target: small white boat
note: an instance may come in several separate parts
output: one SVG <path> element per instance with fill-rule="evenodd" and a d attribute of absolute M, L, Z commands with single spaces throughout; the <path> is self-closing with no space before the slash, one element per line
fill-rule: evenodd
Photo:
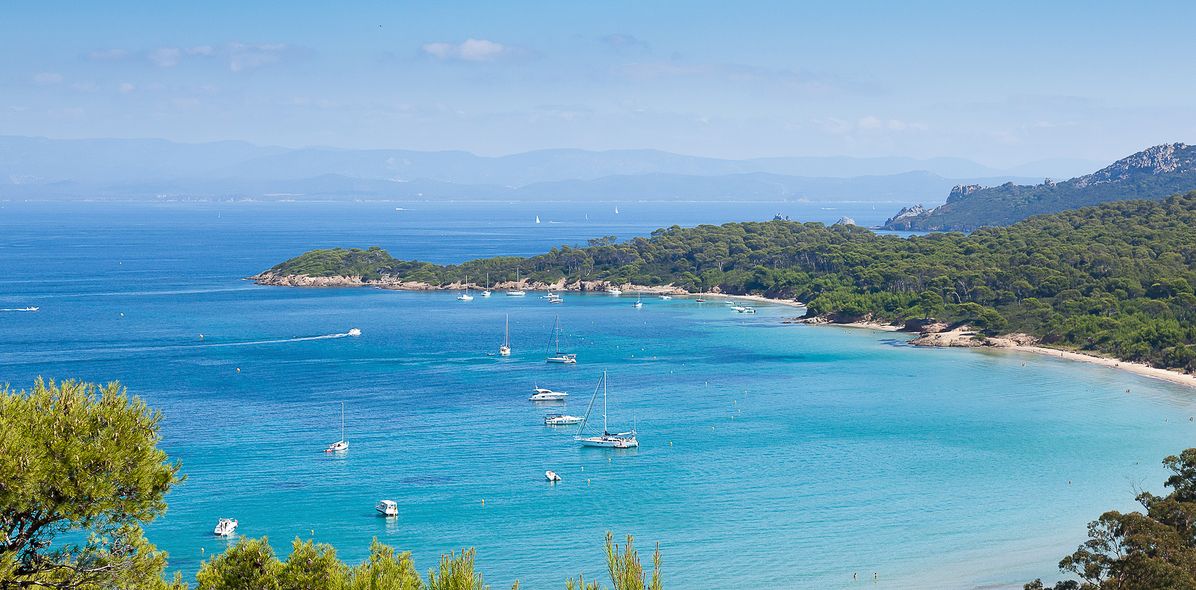
<path fill-rule="evenodd" d="M 695 301 L 698 303 L 705 303 L 706 301 L 706 299 L 700 297 L 695 299 Z"/>
<path fill-rule="evenodd" d="M 611 295 L 618 296 L 622 294 L 621 290 L 615 287 L 608 287 L 605 291 L 606 293 Z"/>
<path fill-rule="evenodd" d="M 361 336 L 362 332 L 359 328 L 352 328 L 346 333 L 351 337 L 357 337 Z M 201 333 L 200 337 L 202 340 L 203 336 Z"/>
<path fill-rule="evenodd" d="M 551 470 L 545 471 L 546 480 L 553 483 L 560 482 L 562 478 L 558 474 Z"/>
<path fill-rule="evenodd" d="M 531 401 L 564 401 L 568 395 L 566 392 L 560 392 L 545 388 L 534 387 L 534 392 L 528 399 Z"/>
<path fill-rule="evenodd" d="M 630 432 L 610 433 L 607 426 L 607 375 L 604 370 L 602 378 L 592 397 L 574 439 L 583 446 L 593 447 L 622 449 L 637 448 L 639 444 L 634 427 Z M 599 388 L 603 395 L 603 426 L 601 434 L 588 436 L 584 432 L 594 406 Z"/>
<path fill-rule="evenodd" d="M 521 297 L 526 296 L 526 292 L 522 290 L 512 290 L 506 292 L 506 296 L 517 297 Z"/>
<path fill-rule="evenodd" d="M 550 304 L 559 304 L 563 303 L 563 298 L 560 294 L 550 293 L 545 297 Z"/>
<path fill-rule="evenodd" d="M 663 294 L 658 297 L 662 300 L 671 300 L 672 296 L 665 294 Z"/>
<path fill-rule="evenodd" d="M 642 299 L 641 298 L 639 294 L 637 294 L 637 300 L 634 302 L 633 307 L 637 309 L 639 309 L 643 307 Z"/>
<path fill-rule="evenodd" d="M 391 500 L 385 500 L 385 499 L 378 502 L 375 507 L 376 511 L 382 515 L 388 517 L 398 516 L 398 510 L 397 503 Z"/>
<path fill-rule="evenodd" d="M 499 349 L 499 355 L 505 357 L 510 356 L 511 352 L 509 333 L 509 314 L 505 318 L 504 338 L 504 342 Z"/>
<path fill-rule="evenodd" d="M 742 307 L 739 311 L 741 312 L 739 313 L 755 314 L 757 310 L 753 307 L 747 306 L 746 307 Z"/>
<path fill-rule="evenodd" d="M 344 402 L 342 402 L 341 423 L 341 439 L 331 444 L 325 449 L 325 453 L 335 453 L 347 451 L 349 447 L 349 444 L 345 438 L 344 433 Z"/>
<path fill-rule="evenodd" d="M 468 276 L 466 276 L 465 281 L 465 291 L 459 295 L 456 299 L 459 301 L 471 301 L 475 298 L 470 294 L 469 289 Z"/>
<path fill-rule="evenodd" d="M 482 297 L 486 298 L 491 297 L 492 293 L 489 289 L 482 291 Z"/>
<path fill-rule="evenodd" d="M 580 424 L 582 420 L 582 417 L 560 414 L 550 414 L 545 416 L 544 420 L 545 426 L 567 426 Z"/>
<path fill-rule="evenodd" d="M 490 287 L 489 275 L 487 273 L 486 278 L 486 282 L 487 288 L 482 291 L 482 297 L 485 298 L 491 297 L 492 293 L 489 287 Z"/>
<path fill-rule="evenodd" d="M 546 360 L 547 363 L 558 364 L 577 364 L 576 354 L 563 352 L 561 351 L 560 340 L 561 329 L 559 323 L 559 315 L 554 319 L 553 340 L 554 345 Z"/>
<path fill-rule="evenodd" d="M 25 307 L 24 311 L 29 312 L 35 312 L 39 311 L 40 308 L 36 306 Z"/>
<path fill-rule="evenodd" d="M 535 222 L 536 224 L 540 224 L 541 222 L 540 218 L 537 215 L 535 218 Z"/>
<path fill-rule="evenodd" d="M 746 308 L 737 304 L 731 307 L 732 310 L 736 312 L 742 313 Z"/>
<path fill-rule="evenodd" d="M 220 518 L 214 529 L 213 533 L 218 536 L 226 537 L 231 536 L 234 534 L 239 523 L 236 519 L 224 518 Z"/>

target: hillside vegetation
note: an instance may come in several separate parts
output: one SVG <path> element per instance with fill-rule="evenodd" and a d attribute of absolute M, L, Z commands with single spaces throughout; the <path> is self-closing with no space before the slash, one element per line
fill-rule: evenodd
<path fill-rule="evenodd" d="M 492 281 L 515 281 L 517 270 L 525 281 L 583 286 L 582 281 L 645 285 L 673 285 L 689 290 L 762 295 L 806 301 L 811 313 L 843 321 L 861 318 L 898 322 L 928 318 L 968 323 L 991 334 L 1025 332 L 1041 338 L 1044 343 L 1104 353 L 1165 368 L 1196 370 L 1196 207 L 1196 191 L 1159 201 L 1125 201 L 1032 218 L 1009 227 L 983 229 L 968 235 L 949 233 L 907 238 L 879 235 L 858 227 L 782 221 L 737 223 L 656 230 L 651 236 L 618 243 L 612 238 L 596 239 L 583 249 L 565 246 L 531 258 L 489 258 L 448 266 L 394 259 L 380 249 L 313 251 L 269 269 L 273 275 L 366 276 L 381 281 L 417 281 L 439 286 L 488 275 Z"/>
<path fill-rule="evenodd" d="M 1122 159 L 1094 173 L 1061 182 L 1046 181 L 1037 185 L 1018 185 L 1011 182 L 988 188 L 972 185 L 955 187 L 944 205 L 928 210 L 917 207 L 904 209 L 884 224 L 885 229 L 936 231 L 971 231 L 979 227 L 1008 225 L 1034 215 L 1046 214 L 1119 200 L 1145 199 L 1160 200 L 1170 195 L 1196 189 L 1196 146 L 1178 143 L 1152 147 Z"/>

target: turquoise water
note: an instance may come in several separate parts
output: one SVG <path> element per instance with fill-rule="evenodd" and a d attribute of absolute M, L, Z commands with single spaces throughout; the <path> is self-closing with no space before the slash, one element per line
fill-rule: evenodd
<path fill-rule="evenodd" d="M 191 576 L 205 556 L 226 546 L 209 533 L 220 515 L 239 518 L 243 535 L 268 535 L 282 552 L 296 535 L 333 543 L 347 560 L 362 559 L 373 536 L 414 553 L 420 569 L 430 569 L 439 553 L 472 545 L 493 587 L 561 588 L 566 575 L 601 573 L 603 533 L 634 534 L 643 548 L 661 543 L 669 589 L 757 587 L 829 588 L 1014 587 L 1037 576 L 1054 578 L 1056 560 L 1084 539 L 1084 524 L 1108 508 L 1130 508 L 1137 488 L 1161 489 L 1161 457 L 1191 445 L 1196 409 L 1190 390 L 1089 365 L 1012 353 L 915 349 L 888 332 L 780 324 L 797 309 L 761 305 L 758 316 L 737 315 L 718 303 L 650 299 L 637 311 L 628 297 L 566 295 L 565 305 L 497 296 L 461 304 L 449 293 L 408 293 L 361 289 L 309 290 L 258 287 L 239 279 L 310 246 L 379 244 L 401 255 L 444 261 L 491 253 L 527 253 L 597 235 L 644 235 L 671 213 L 666 209 L 608 215 L 597 209 L 543 213 L 574 221 L 533 227 L 525 209 L 392 211 L 394 206 L 166 205 L 155 208 L 7 204 L 0 211 L 0 308 L 41 306 L 39 313 L 0 313 L 0 380 L 24 387 L 37 375 L 120 381 L 164 412 L 164 447 L 183 462 L 188 479 L 169 495 L 169 513 L 150 527 L 150 539 L 171 553 L 171 565 Z M 638 425 L 642 447 L 629 452 L 577 448 L 568 429 L 545 428 L 540 417 L 561 406 L 538 406 L 525 400 L 536 383 L 571 392 L 567 412 L 581 413 L 603 369 L 610 371 L 612 427 Z M 556 313 L 580 362 L 575 366 L 547 366 L 543 354 Z M 685 223 L 765 216 L 769 210 L 687 209 Z M 320 451 L 337 437 L 342 400 L 352 449 L 338 458 Z M 514 356 L 494 358 L 506 314 L 510 314 Z M 398 520 L 375 518 L 372 505 L 383 497 L 399 502 Z M 306 339 L 342 333 L 360 327 L 362 337 Z M 565 479 L 553 486 L 542 480 L 547 468 Z"/>

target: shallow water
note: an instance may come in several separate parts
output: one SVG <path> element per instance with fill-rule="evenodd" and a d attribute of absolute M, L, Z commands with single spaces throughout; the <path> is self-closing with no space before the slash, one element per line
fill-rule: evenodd
<path fill-rule="evenodd" d="M 431 568 L 440 553 L 472 545 L 493 587 L 561 588 L 566 575 L 601 573 L 603 533 L 634 534 L 643 549 L 659 541 L 671 589 L 726 587 L 879 588 L 1017 586 L 1034 577 L 1054 578 L 1056 561 L 1083 539 L 1085 523 L 1106 509 L 1131 507 L 1136 488 L 1161 489 L 1161 457 L 1191 444 L 1196 408 L 1190 390 L 1105 368 L 1016 353 L 915 349 L 894 333 L 780 324 L 797 309 L 762 305 L 757 316 L 735 314 L 722 304 L 648 298 L 637 311 L 625 297 L 566 295 L 566 304 L 551 307 L 536 295 L 457 302 L 451 293 L 408 293 L 361 289 L 304 290 L 258 287 L 239 279 L 313 246 L 380 244 L 400 256 L 446 261 L 499 253 L 529 253 L 599 235 L 646 235 L 670 211 L 622 206 L 618 219 L 601 209 L 536 210 L 543 219 L 570 218 L 568 223 L 532 225 L 527 207 L 393 211 L 393 205 L 306 206 L 275 204 L 120 206 L 3 204 L 0 213 L 0 308 L 41 307 L 37 313 L 0 313 L 0 379 L 21 388 L 40 375 L 121 381 L 164 413 L 164 447 L 183 462 L 188 479 L 169 496 L 170 512 L 150 527 L 150 536 L 189 577 L 205 556 L 226 546 L 209 534 L 219 516 L 236 516 L 243 535 L 268 535 L 281 552 L 296 535 L 334 544 L 344 559 L 361 560 L 372 536 L 413 552 L 420 569 Z M 633 452 L 577 448 L 568 429 L 545 428 L 540 416 L 561 406 L 538 406 L 525 400 L 534 384 L 569 390 L 568 412 L 581 413 L 603 369 L 610 371 L 612 429 L 637 425 L 642 446 Z M 542 358 L 556 313 L 580 362 L 575 366 L 547 366 Z M 686 209 L 685 224 L 771 217 L 768 207 Z M 339 402 L 344 401 L 350 450 L 342 457 L 320 452 L 339 436 Z M 509 313 L 515 354 L 508 360 L 493 356 Z M 373 504 L 383 497 L 398 501 L 401 516 L 391 521 L 373 516 Z M 542 479 L 547 468 L 565 479 L 553 486 Z M 361 338 L 335 337 L 353 326 L 363 329 Z"/>

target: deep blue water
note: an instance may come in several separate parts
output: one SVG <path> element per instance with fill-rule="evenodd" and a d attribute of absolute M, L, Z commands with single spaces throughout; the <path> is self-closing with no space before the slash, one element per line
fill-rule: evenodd
<path fill-rule="evenodd" d="M 163 412 L 164 448 L 183 463 L 188 479 L 169 496 L 169 513 L 150 527 L 150 538 L 171 554 L 171 566 L 192 575 L 202 558 L 226 545 L 209 534 L 218 516 L 237 516 L 243 535 L 268 535 L 282 553 L 296 535 L 334 544 L 345 559 L 361 560 L 372 536 L 412 552 L 420 569 L 430 569 L 439 553 L 472 545 L 493 587 L 561 588 L 566 575 L 601 573 L 603 533 L 634 534 L 644 549 L 660 541 L 669 589 L 778 586 L 804 588 L 1016 587 L 1035 576 L 1054 577 L 1056 561 L 1083 540 L 1085 523 L 1111 507 L 1130 508 L 1136 488 L 1161 489 L 1161 457 L 1191 445 L 1196 407 L 1190 390 L 1104 368 L 1014 353 L 914 349 L 892 333 L 780 324 L 797 310 L 763 305 L 758 316 L 737 315 L 718 303 L 649 299 L 636 311 L 628 297 L 566 295 L 566 304 L 552 307 L 536 296 L 456 302 L 451 293 L 408 293 L 363 289 L 303 290 L 255 286 L 240 279 L 311 247 L 381 245 L 397 256 L 447 262 L 491 254 L 525 254 L 602 235 L 641 236 L 662 225 L 770 218 L 774 212 L 829 222 L 844 214 L 870 224 L 869 210 L 778 209 L 776 205 L 699 206 L 609 205 L 410 205 L 398 212 L 393 204 L 189 204 L 137 205 L 0 203 L 0 308 L 40 306 L 39 313 L 0 312 L 0 380 L 24 388 L 38 375 L 120 381 Z M 568 390 L 568 412 L 580 414 L 602 370 L 610 371 L 612 427 L 638 425 L 641 449 L 619 452 L 576 448 L 569 430 L 545 428 L 539 418 L 550 409 L 525 400 L 535 384 Z M 542 357 L 555 313 L 582 362 L 573 367 L 547 366 Z M 341 401 L 346 402 L 349 454 L 333 458 L 320 451 L 338 436 Z M 493 357 L 508 313 L 515 353 L 509 360 Z M 383 497 L 398 501 L 401 516 L 392 522 L 374 516 L 372 505 Z M 344 333 L 353 326 L 364 330 L 360 338 L 303 339 Z M 564 476 L 555 487 L 542 480 L 546 468 Z"/>

